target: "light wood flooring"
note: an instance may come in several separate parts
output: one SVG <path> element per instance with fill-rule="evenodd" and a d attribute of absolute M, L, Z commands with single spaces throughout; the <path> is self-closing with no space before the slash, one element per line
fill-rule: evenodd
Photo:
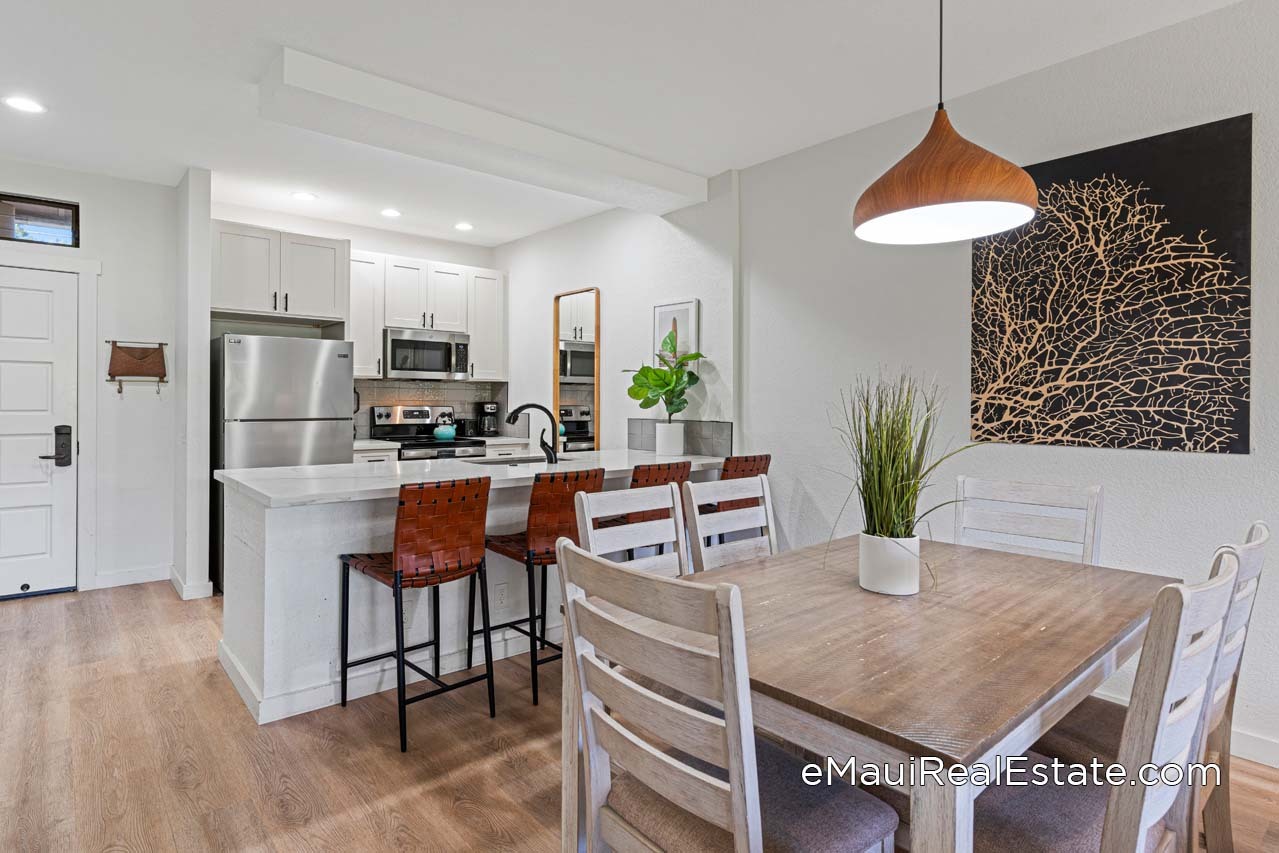
<path fill-rule="evenodd" d="M 541 667 L 542 705 L 533 709 L 522 657 L 498 665 L 498 718 L 488 720 L 482 684 L 409 707 L 410 752 L 399 753 L 393 691 L 260 727 L 254 723 L 216 660 L 221 598 L 182 603 L 164 582 L 0 603 L 0 851 L 262 850 L 557 850 L 559 842 L 559 675 L 557 665 Z M 1279 852 L 1279 771 L 1237 760 L 1234 779 L 1237 853 Z"/>

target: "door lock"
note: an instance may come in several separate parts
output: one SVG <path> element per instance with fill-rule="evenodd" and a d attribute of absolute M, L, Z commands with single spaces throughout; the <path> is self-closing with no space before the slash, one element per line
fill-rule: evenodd
<path fill-rule="evenodd" d="M 68 425 L 57 425 L 54 429 L 54 454 L 38 456 L 42 460 L 54 460 L 56 467 L 69 467 L 72 463 L 72 428 Z"/>

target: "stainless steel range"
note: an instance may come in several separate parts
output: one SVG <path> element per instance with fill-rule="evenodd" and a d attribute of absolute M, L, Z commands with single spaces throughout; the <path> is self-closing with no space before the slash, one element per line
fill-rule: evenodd
<path fill-rule="evenodd" d="M 560 423 L 564 426 L 564 451 L 590 451 L 595 450 L 594 421 L 591 408 L 587 406 L 562 406 L 559 410 Z"/>
<path fill-rule="evenodd" d="M 417 460 L 462 457 L 482 457 L 486 455 L 485 443 L 478 439 L 458 436 L 452 439 L 435 438 L 436 427 L 455 425 L 452 406 L 375 406 L 370 409 L 370 438 L 399 442 L 399 460 Z"/>

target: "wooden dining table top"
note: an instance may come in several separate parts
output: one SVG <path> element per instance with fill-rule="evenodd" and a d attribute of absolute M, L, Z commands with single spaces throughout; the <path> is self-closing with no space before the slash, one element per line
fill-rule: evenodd
<path fill-rule="evenodd" d="M 1148 620 L 1157 591 L 1175 578 L 930 541 L 921 542 L 921 593 L 911 596 L 889 596 L 865 591 L 857 584 L 858 548 L 856 536 L 689 576 L 696 583 L 736 583 L 742 595 L 751 687 L 757 692 L 901 750 L 910 756 L 933 756 L 958 764 L 972 765 L 1053 696 Z"/>

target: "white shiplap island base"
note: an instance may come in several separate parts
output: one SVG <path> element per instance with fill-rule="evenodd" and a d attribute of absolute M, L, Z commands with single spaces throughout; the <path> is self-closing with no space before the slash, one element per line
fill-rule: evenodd
<path fill-rule="evenodd" d="M 487 532 L 513 532 L 525 527 L 532 477 L 541 471 L 605 468 L 607 489 L 627 488 L 634 465 L 691 460 L 694 480 L 715 478 L 723 460 L 704 456 L 661 457 L 649 452 L 618 450 L 566 454 L 559 464 L 534 463 L 489 465 L 455 460 L 372 463 L 217 471 L 214 477 L 225 486 L 223 633 L 218 658 L 258 723 L 264 723 L 339 703 L 339 662 L 340 553 L 391 551 L 399 487 L 403 484 L 483 476 L 491 477 Z M 355 659 L 394 648 L 393 598 L 387 587 L 353 572 L 350 587 L 350 659 Z M 492 622 L 499 623 L 528 614 L 524 567 L 491 552 L 487 555 Z M 441 669 L 445 674 L 465 668 L 467 581 L 441 586 Z M 395 662 L 389 659 L 349 673 L 348 698 L 395 688 Z M 430 639 L 430 597 L 416 589 L 404 591 L 406 646 Z M 512 631 L 493 635 L 494 656 L 499 658 L 527 651 L 527 640 Z M 548 639 L 560 637 L 558 582 L 548 584 Z M 529 702 L 531 697 L 499 694 L 497 706 Z M 410 655 L 430 669 L 430 649 Z M 476 643 L 475 663 L 482 666 L 482 644 Z M 410 682 L 421 679 L 409 670 Z"/>

